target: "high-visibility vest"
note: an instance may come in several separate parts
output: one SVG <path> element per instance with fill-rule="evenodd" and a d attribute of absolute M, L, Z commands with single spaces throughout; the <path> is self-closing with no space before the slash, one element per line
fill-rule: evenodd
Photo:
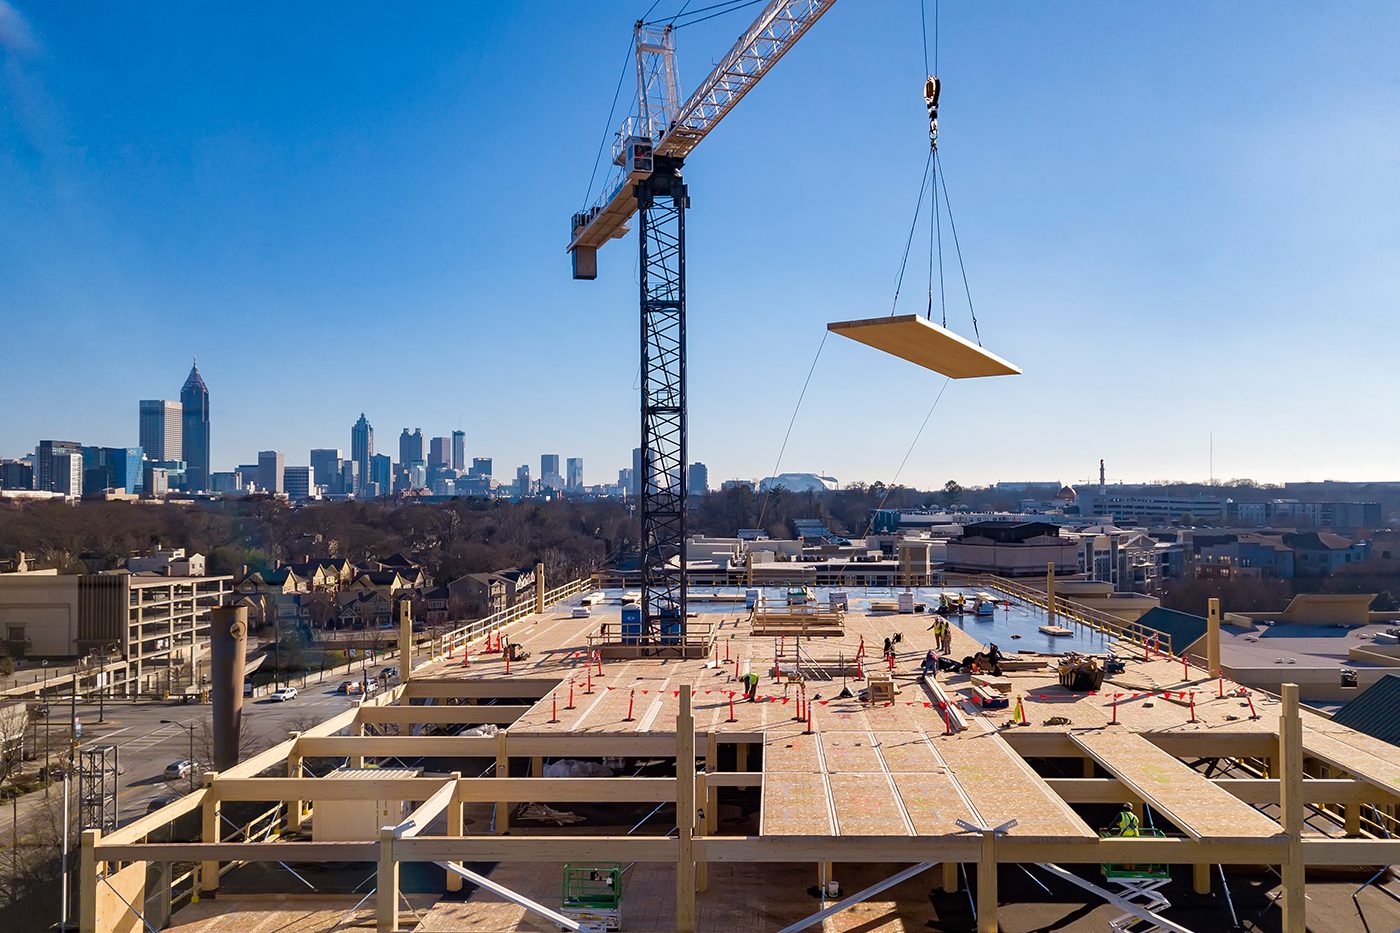
<path fill-rule="evenodd" d="M 1120 812 L 1118 820 L 1115 826 L 1121 836 L 1135 836 L 1139 834 L 1140 826 L 1140 822 L 1133 812 L 1125 810 Z"/>

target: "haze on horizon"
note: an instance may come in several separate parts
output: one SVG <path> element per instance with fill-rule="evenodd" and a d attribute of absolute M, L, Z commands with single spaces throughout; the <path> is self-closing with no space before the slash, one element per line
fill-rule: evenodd
<path fill-rule="evenodd" d="M 378 15 L 328 6 L 208 9 L 165 3 L 100 7 L 0 0 L 0 317 L 6 385 L 0 456 L 21 457 L 45 437 L 116 447 L 136 444 L 138 399 L 175 398 L 195 356 L 211 392 L 213 469 L 226 470 L 274 447 L 302 465 L 311 447 L 349 447 L 350 426 L 363 410 L 375 428 L 377 448 L 396 456 L 400 428 L 467 432 L 467 456 L 491 456 L 502 479 L 546 452 L 585 458 L 587 482 L 613 481 L 638 443 L 635 234 L 604 248 L 597 282 L 572 282 L 565 250 L 569 214 L 581 206 L 633 24 L 649 3 L 421 4 Z M 1242 2 L 1033 5 L 945 0 L 939 5 L 940 151 L 983 342 L 1026 374 L 950 384 L 898 481 L 922 488 L 1013 480 L 1084 481 L 1107 459 L 1109 480 L 1207 479 L 1212 433 L 1216 478 L 1400 480 L 1392 370 L 1400 323 L 1400 5 Z M 688 160 L 690 451 L 712 480 L 769 475 L 827 322 L 888 313 L 927 149 L 918 0 L 839 2 Z M 892 480 L 944 379 L 834 336 L 824 346 L 779 469 L 867 481 Z M 756 13 L 753 7 L 679 32 L 681 92 L 688 93 Z M 916 236 L 899 311 L 925 310 L 927 241 Z M 966 298 L 945 232 L 949 326 L 971 337 Z M 662 0 L 652 18 L 674 13 L 682 0 Z"/>

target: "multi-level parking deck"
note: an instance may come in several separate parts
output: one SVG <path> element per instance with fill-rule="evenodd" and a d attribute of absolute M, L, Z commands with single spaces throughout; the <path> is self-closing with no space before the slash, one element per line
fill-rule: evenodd
<path fill-rule="evenodd" d="M 373 907 L 379 929 L 558 929 L 532 905 L 558 910 L 559 863 L 595 860 L 635 863 L 626 883 L 630 930 L 735 928 L 780 929 L 817 910 L 807 885 L 942 865 L 937 884 L 956 891 L 963 866 L 973 868 L 979 929 L 997 930 L 997 863 L 1189 865 L 1198 891 L 1209 887 L 1211 865 L 1281 865 L 1286 930 L 1303 929 L 1303 865 L 1379 865 L 1400 861 L 1400 840 L 1389 840 L 1400 799 L 1400 768 L 1391 749 L 1298 706 L 1295 692 L 1252 695 L 1202 669 L 1125 644 L 1126 668 L 1093 694 L 1066 691 L 1045 657 L 1024 657 L 984 684 L 1009 696 L 1007 708 L 982 708 L 968 674 L 923 676 L 918 666 L 934 643 L 931 614 L 871 613 L 867 598 L 853 598 L 839 634 L 817 639 L 752 634 L 743 604 L 697 601 L 699 629 L 712 633 L 703 657 L 679 658 L 661 644 L 612 661 L 596 653 L 600 625 L 620 632 L 619 592 L 577 619 L 578 586 L 555 605 L 496 630 L 443 637 L 395 688 L 207 781 L 204 789 L 107 837 L 89 832 L 83 847 L 83 929 L 94 933 L 137 929 L 136 909 L 169 877 L 171 863 L 199 862 L 199 889 L 212 896 L 232 863 L 375 863 Z M 315 809 L 347 800 L 408 801 L 411 813 L 369 838 L 329 841 L 315 837 Z M 416 894 L 411 911 L 399 893 L 401 865 L 499 863 L 490 876 L 502 891 L 480 888 L 462 902 L 460 876 L 444 870 L 438 893 Z M 220 840 L 220 807 L 235 801 L 283 802 L 281 835 L 256 842 Z M 1099 830 L 1125 802 L 1165 833 L 1162 837 L 1102 838 Z M 421 769 L 414 777 L 309 777 L 312 759 L 352 768 L 382 763 Z M 954 619 L 953 657 L 973 654 L 1008 627 Z M 566 758 L 609 764 L 614 777 L 544 777 L 544 765 Z M 203 814 L 199 842 L 161 842 L 160 828 L 192 810 Z M 519 803 L 582 812 L 583 821 L 556 825 L 519 819 Z M 859 696 L 870 675 L 894 677 L 894 700 L 872 705 Z M 204 905 L 175 916 L 192 930 L 211 930 Z M 737 677 L 748 670 L 761 676 L 757 702 L 746 702 Z M 637 809 L 663 813 L 630 833 Z M 501 643 L 515 643 L 529 656 L 507 662 Z M 497 734 L 457 734 L 480 724 L 496 725 Z M 882 647 L 897 632 L 892 669 Z M 839 913 L 826 928 L 845 929 Z"/>

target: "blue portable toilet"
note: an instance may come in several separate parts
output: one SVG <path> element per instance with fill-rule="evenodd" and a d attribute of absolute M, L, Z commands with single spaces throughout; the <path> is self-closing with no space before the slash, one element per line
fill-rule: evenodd
<path fill-rule="evenodd" d="M 621 629 L 622 643 L 635 645 L 639 643 L 642 632 L 642 612 L 640 606 L 624 606 L 621 611 Z"/>

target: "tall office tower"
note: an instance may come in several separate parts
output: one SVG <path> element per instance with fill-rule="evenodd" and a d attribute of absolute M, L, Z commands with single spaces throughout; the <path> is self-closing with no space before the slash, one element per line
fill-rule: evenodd
<path fill-rule="evenodd" d="M 38 477 L 36 485 L 37 490 L 58 492 L 68 496 L 81 497 L 83 490 L 83 461 L 81 444 L 69 441 L 41 440 L 38 450 Z"/>
<path fill-rule="evenodd" d="M 522 465 L 517 469 L 516 486 L 517 496 L 529 496 L 531 492 L 531 482 L 530 473 L 528 465 Z"/>
<path fill-rule="evenodd" d="M 691 463 L 688 478 L 688 496 L 703 497 L 708 491 L 708 474 L 706 465 L 699 462 Z"/>
<path fill-rule="evenodd" d="M 404 427 L 399 443 L 399 463 L 405 467 L 416 461 L 426 461 L 424 439 L 421 428 L 416 429 L 411 433 Z"/>
<path fill-rule="evenodd" d="M 139 494 L 143 487 L 143 453 L 141 448 L 115 448 L 83 447 L 83 494 L 99 494 L 108 489 L 124 489 L 127 494 Z"/>
<path fill-rule="evenodd" d="M 342 465 L 341 449 L 311 449 L 310 454 L 310 463 L 313 474 L 313 483 L 317 486 L 325 486 L 330 491 L 340 477 Z M 353 490 L 342 490 L 348 492 Z"/>
<path fill-rule="evenodd" d="M 284 480 L 285 490 L 291 500 L 300 500 L 309 498 L 312 490 L 311 483 L 311 467 L 305 466 L 292 466 L 284 468 Z"/>
<path fill-rule="evenodd" d="M 358 472 L 361 482 L 369 481 L 372 473 L 372 462 L 375 456 L 374 449 L 374 436 L 372 427 L 363 413 L 352 428 L 351 447 L 351 460 L 359 464 Z M 387 483 L 380 488 L 387 490 Z"/>
<path fill-rule="evenodd" d="M 198 370 L 197 360 L 181 390 L 180 401 L 182 411 L 181 454 L 169 459 L 184 460 L 186 464 L 186 488 L 191 491 L 208 491 L 210 487 L 210 422 L 208 390 Z"/>
<path fill-rule="evenodd" d="M 257 484 L 263 492 L 268 494 L 281 493 L 285 491 L 284 478 L 284 454 L 280 451 L 263 451 L 258 454 Z"/>
<path fill-rule="evenodd" d="M 141 400 L 139 404 L 139 443 L 148 459 L 156 461 L 182 461 L 182 420 L 180 403 L 166 400 Z"/>
<path fill-rule="evenodd" d="M 389 495 L 392 490 L 392 460 L 390 456 L 383 454 L 376 454 L 371 457 L 369 481 L 378 485 L 379 495 Z"/>
<path fill-rule="evenodd" d="M 430 446 L 427 461 L 429 467 L 447 467 L 451 461 L 451 443 L 448 437 L 435 437 L 430 439 Z"/>
<path fill-rule="evenodd" d="M 13 490 L 34 490 L 34 473 L 32 464 L 23 460 L 0 460 L 0 489 Z"/>
<path fill-rule="evenodd" d="M 631 487 L 628 491 L 634 495 L 640 495 L 644 481 L 644 476 L 642 466 L 642 452 L 641 448 L 634 448 L 632 457 L 633 461 L 632 470 Z"/>
<path fill-rule="evenodd" d="M 548 476 L 552 474 L 557 475 L 560 473 L 560 456 L 557 454 L 543 454 L 541 457 L 541 469 L 540 473 L 541 477 Z"/>
<path fill-rule="evenodd" d="M 567 469 L 566 488 L 570 490 L 581 491 L 584 485 L 583 470 L 583 458 L 568 458 L 567 463 Z"/>
<path fill-rule="evenodd" d="M 492 476 L 493 464 L 492 458 L 473 458 L 470 474 L 475 476 L 488 478 Z"/>
<path fill-rule="evenodd" d="M 461 430 L 457 430 L 452 433 L 452 460 L 451 464 L 452 468 L 460 473 L 466 469 L 465 446 L 465 432 Z"/>
<path fill-rule="evenodd" d="M 354 459 L 342 462 L 340 473 L 335 482 L 336 491 L 341 494 L 348 495 L 358 495 L 364 490 L 366 481 L 359 473 L 359 465 Z"/>

